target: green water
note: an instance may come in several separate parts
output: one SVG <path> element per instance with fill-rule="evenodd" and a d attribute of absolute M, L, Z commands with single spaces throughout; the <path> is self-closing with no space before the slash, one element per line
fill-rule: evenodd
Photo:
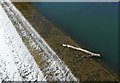
<path fill-rule="evenodd" d="M 34 3 L 35 6 L 46 16 L 52 21 L 57 24 L 60 28 L 61 29 L 67 34 L 84 46 L 89 50 L 96 53 L 100 53 L 102 56 L 101 61 L 105 64 L 116 73 L 118 72 L 118 3 L 94 3 L 90 2 L 84 3 L 80 2 L 82 3 L 51 3 L 47 2 L 49 3 Z"/>

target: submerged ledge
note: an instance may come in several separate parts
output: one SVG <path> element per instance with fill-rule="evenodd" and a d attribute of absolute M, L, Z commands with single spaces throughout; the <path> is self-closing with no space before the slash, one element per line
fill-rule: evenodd
<path fill-rule="evenodd" d="M 14 3 L 16 6 L 22 13 L 32 25 L 35 29 L 47 42 L 53 49 L 58 55 L 60 58 L 60 59 L 64 61 L 65 63 L 76 77 L 80 80 L 83 81 L 117 81 L 117 78 L 106 69 L 100 64 L 93 59 L 91 58 L 82 58 L 83 55 L 86 56 L 86 54 L 82 52 L 76 51 L 71 49 L 65 48 L 61 46 L 63 43 L 67 43 L 71 45 L 73 45 L 77 47 L 81 47 L 76 43 L 71 39 L 71 38 L 67 36 L 60 30 L 59 30 L 57 26 L 51 22 L 45 17 L 44 17 L 40 11 L 38 12 L 36 8 L 33 7 L 31 3 Z M 39 60 L 35 58 L 38 56 L 34 56 L 37 63 Z M 38 65 L 40 66 L 39 63 Z"/>

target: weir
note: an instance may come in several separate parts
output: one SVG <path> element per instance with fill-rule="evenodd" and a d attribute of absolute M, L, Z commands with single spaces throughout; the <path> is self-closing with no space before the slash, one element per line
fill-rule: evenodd
<path fill-rule="evenodd" d="M 0 4 L 4 10 L 6 14 L 9 19 L 13 23 L 14 27 L 21 38 L 24 43 L 24 38 L 28 40 L 29 43 L 28 43 L 31 47 L 32 48 L 35 50 L 39 51 L 39 55 L 41 56 L 44 61 L 43 65 L 44 64 L 47 64 L 43 70 L 40 71 L 43 73 L 44 79 L 41 80 L 54 81 L 78 81 L 78 80 L 71 72 L 65 63 L 62 61 L 61 60 L 58 56 L 45 41 L 36 31 L 32 26 L 20 12 L 13 4 L 10 0 L 0 0 Z M 30 79 L 26 80 L 29 81 L 30 81 Z M 27 49 L 29 50 L 28 47 Z M 1 19 L 0 21 L 2 21 Z M 7 28 L 9 28 L 8 26 Z M 17 39 L 16 41 L 18 41 Z M 32 72 L 31 70 L 30 72 Z M 26 78 L 25 76 L 24 78 Z M 36 80 L 38 80 L 37 78 Z M 24 75 L 24 72 L 23 73 Z"/>
<path fill-rule="evenodd" d="M 42 72 L 36 63 L 34 59 L 27 48 L 26 47 L 22 41 L 14 26 L 11 21 L 8 17 L 1 5 L 0 3 L 0 83 L 3 81 L 36 81 L 34 80 L 42 81 L 46 81 Z"/>

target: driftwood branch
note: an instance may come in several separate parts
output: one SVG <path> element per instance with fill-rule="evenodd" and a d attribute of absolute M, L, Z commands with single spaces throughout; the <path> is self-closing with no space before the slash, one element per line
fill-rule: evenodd
<path fill-rule="evenodd" d="M 76 50 L 84 52 L 92 56 L 102 57 L 99 55 L 101 54 L 97 54 L 89 51 L 82 48 L 75 47 L 71 45 L 65 44 L 64 44 L 61 46 L 71 48 Z"/>

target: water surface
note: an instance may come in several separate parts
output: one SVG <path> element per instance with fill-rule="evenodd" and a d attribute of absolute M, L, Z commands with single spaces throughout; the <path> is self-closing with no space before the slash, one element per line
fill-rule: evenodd
<path fill-rule="evenodd" d="M 57 3 L 53 2 L 49 3 L 45 2 L 43 3 L 35 3 L 34 5 L 46 16 L 52 21 L 58 25 L 63 31 L 81 44 L 85 46 L 86 48 L 87 49 L 93 52 L 100 53 L 102 56 L 101 61 L 103 62 L 111 69 L 115 72 L 117 73 L 118 69 L 118 3 L 113 2 L 109 3 L 96 3 L 90 2 L 82 3 L 84 2 L 74 3 Z"/>

